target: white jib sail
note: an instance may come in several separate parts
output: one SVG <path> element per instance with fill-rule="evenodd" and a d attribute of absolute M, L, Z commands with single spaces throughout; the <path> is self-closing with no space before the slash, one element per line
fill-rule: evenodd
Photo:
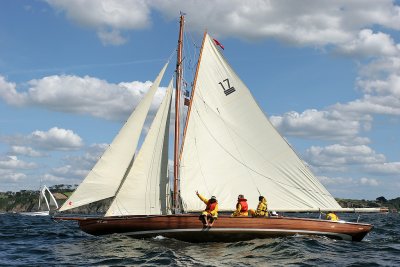
<path fill-rule="evenodd" d="M 155 93 L 158 88 L 168 63 L 166 63 L 148 91 L 104 153 L 83 181 L 70 197 L 59 210 L 64 211 L 107 198 L 114 196 L 130 164 L 135 153 L 143 126 Z"/>
<path fill-rule="evenodd" d="M 170 107 L 172 91 L 172 81 L 171 81 L 166 92 L 166 94 L 153 121 L 148 133 L 138 154 L 130 170 L 117 193 L 105 216 L 136 215 L 167 214 L 166 202 L 167 176 L 168 150 Z"/>
<path fill-rule="evenodd" d="M 271 124 L 252 96 L 249 90 L 226 61 L 210 37 L 206 35 L 202 51 L 196 84 L 193 92 L 191 108 L 180 163 L 180 184 L 182 200 L 187 211 L 194 211 L 204 209 L 204 205 L 195 194 L 196 190 L 208 197 L 215 195 L 219 201 L 219 210 L 234 210 L 238 195 L 242 193 L 246 197 L 251 208 L 256 208 L 260 194 L 267 198 L 269 210 L 304 210 L 329 208 L 336 209 L 340 208 L 337 202 L 305 165 L 292 149 Z"/>

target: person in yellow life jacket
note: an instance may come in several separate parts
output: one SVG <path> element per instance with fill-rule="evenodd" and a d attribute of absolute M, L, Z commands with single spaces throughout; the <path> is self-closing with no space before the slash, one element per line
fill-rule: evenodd
<path fill-rule="evenodd" d="M 339 219 L 339 217 L 333 212 L 328 212 L 326 215 L 326 219 L 329 220 L 334 221 L 338 221 Z"/>
<path fill-rule="evenodd" d="M 256 211 L 252 209 L 249 210 L 252 217 L 268 217 L 267 205 L 267 201 L 266 201 L 265 197 L 261 196 L 259 196 L 259 202 Z"/>
<path fill-rule="evenodd" d="M 196 194 L 199 198 L 202 201 L 207 205 L 205 209 L 199 217 L 202 222 L 204 227 L 212 227 L 214 222 L 218 217 L 218 202 L 215 196 L 213 196 L 209 199 L 207 199 L 201 195 L 196 191 Z"/>
<path fill-rule="evenodd" d="M 244 194 L 243 196 L 242 194 L 238 196 L 238 200 L 236 205 L 236 209 L 231 216 L 235 217 L 238 216 L 248 216 L 248 208 L 247 199 L 244 198 Z"/>

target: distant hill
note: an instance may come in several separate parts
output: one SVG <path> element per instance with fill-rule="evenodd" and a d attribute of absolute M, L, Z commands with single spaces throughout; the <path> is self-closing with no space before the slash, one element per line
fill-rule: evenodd
<path fill-rule="evenodd" d="M 365 199 L 360 200 L 350 199 L 342 199 L 338 198 L 336 199 L 340 206 L 344 208 L 373 208 L 386 207 L 390 210 L 388 211 L 396 212 L 400 210 L 400 197 L 393 199 L 389 200 L 385 200 L 387 199 L 383 197 L 378 197 L 377 199 L 373 201 L 369 200 L 363 200 Z"/>
<path fill-rule="evenodd" d="M 38 190 L 21 190 L 18 192 L 14 192 L 10 191 L 6 192 L 0 192 L 0 212 L 25 212 L 36 211 L 38 210 L 39 192 Z M 76 188 L 76 186 L 66 185 L 56 185 L 49 187 L 50 190 L 60 206 L 66 199 Z"/>
<path fill-rule="evenodd" d="M 22 190 L 18 192 L 0 192 L 0 212 L 26 212 L 37 211 L 38 207 L 39 191 L 31 190 Z M 71 213 L 94 214 L 98 214 L 105 213 L 107 209 L 110 204 L 111 199 L 106 199 L 101 201 L 71 210 Z M 49 187 L 59 206 L 61 206 L 72 193 L 75 190 L 77 186 L 63 185 L 57 185 Z"/>

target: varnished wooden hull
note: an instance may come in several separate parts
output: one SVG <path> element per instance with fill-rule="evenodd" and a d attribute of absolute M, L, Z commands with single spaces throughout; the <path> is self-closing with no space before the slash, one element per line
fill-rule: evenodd
<path fill-rule="evenodd" d="M 249 240 L 257 238 L 263 238 L 289 236 L 298 234 L 301 235 L 321 235 L 336 239 L 340 239 L 357 241 L 361 241 L 367 233 L 371 231 L 372 225 L 366 224 L 343 222 L 335 222 L 323 220 L 285 217 L 271 218 L 261 218 L 239 217 L 220 216 L 212 228 L 203 228 L 201 223 L 196 215 L 171 215 L 163 216 L 133 216 L 90 218 L 75 218 L 79 223 L 80 228 L 87 233 L 94 235 L 103 235 L 116 233 L 120 233 L 137 238 L 154 237 L 159 235 L 184 241 L 193 242 L 229 242 Z"/>

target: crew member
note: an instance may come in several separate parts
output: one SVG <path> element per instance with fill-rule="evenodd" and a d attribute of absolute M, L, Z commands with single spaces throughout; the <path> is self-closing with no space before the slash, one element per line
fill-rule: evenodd
<path fill-rule="evenodd" d="M 268 217 L 267 205 L 267 201 L 264 196 L 259 196 L 259 202 L 256 211 L 252 209 L 249 210 L 252 217 Z"/>
<path fill-rule="evenodd" d="M 339 219 L 339 217 L 333 212 L 328 212 L 326 215 L 326 219 L 329 220 L 334 221 L 338 221 Z"/>
<path fill-rule="evenodd" d="M 233 213 L 232 216 L 236 217 L 237 216 L 243 216 L 247 217 L 248 215 L 248 208 L 247 199 L 244 198 L 244 195 L 240 194 L 238 197 L 238 200 L 236 205 L 236 209 Z"/>
<path fill-rule="evenodd" d="M 202 222 L 204 227 L 212 227 L 214 222 L 218 217 L 218 202 L 215 196 L 213 196 L 209 199 L 207 199 L 201 195 L 196 190 L 196 194 L 199 198 L 201 200 L 207 205 L 205 209 L 199 217 Z"/>

